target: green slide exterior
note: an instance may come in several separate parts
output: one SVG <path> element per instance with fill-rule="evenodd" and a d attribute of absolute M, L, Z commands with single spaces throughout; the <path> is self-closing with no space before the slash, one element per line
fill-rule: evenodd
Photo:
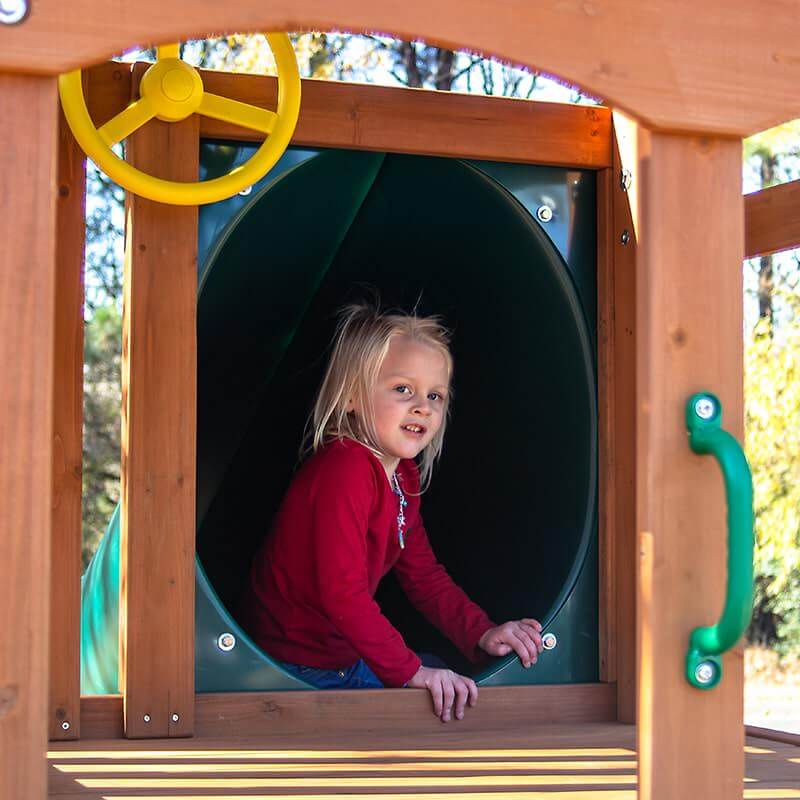
<path fill-rule="evenodd" d="M 198 420 L 196 642 L 196 685 L 199 692 L 308 689 L 263 653 L 234 621 L 239 588 L 295 468 L 306 415 L 323 367 L 338 307 L 375 289 L 385 305 L 439 314 L 454 331 L 455 400 L 443 456 L 423 505 L 426 527 L 438 557 L 461 586 L 497 621 L 534 615 L 557 637 L 557 647 L 543 653 L 535 667 L 525 670 L 515 655 L 470 666 L 408 603 L 389 574 L 379 590 L 379 604 L 415 651 L 434 652 L 484 686 L 598 681 L 596 317 L 595 183 L 592 171 L 351 151 L 290 149 L 268 177 L 242 195 L 200 209 L 198 297 Z M 82 692 L 117 692 L 119 537 L 118 510 L 86 575 L 83 588 Z M 207 141 L 201 147 L 201 178 L 214 177 L 248 158 L 251 147 Z M 554 212 L 547 222 L 536 217 L 543 204 Z"/>

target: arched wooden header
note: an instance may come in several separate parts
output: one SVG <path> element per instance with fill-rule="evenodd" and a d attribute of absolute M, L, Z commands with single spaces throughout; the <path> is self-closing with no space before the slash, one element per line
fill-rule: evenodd
<path fill-rule="evenodd" d="M 203 37 L 211 33 L 280 30 L 334 30 L 390 32 L 404 38 L 424 37 L 429 42 L 455 48 L 467 48 L 558 75 L 616 107 L 631 113 L 650 128 L 665 131 L 699 131 L 726 136 L 745 136 L 800 116 L 800 94 L 796 91 L 800 70 L 800 7 L 785 0 L 710 0 L 700 3 L 684 0 L 545 0 L 500 0 L 489 5 L 477 0 L 444 0 L 432 4 L 424 0 L 277 0 L 238 0 L 228 3 L 211 0 L 180 0 L 166 4 L 158 0 L 71 0 L 28 0 L 32 13 L 17 26 L 0 26 L 0 71 L 53 74 L 99 62 L 132 47 Z"/>

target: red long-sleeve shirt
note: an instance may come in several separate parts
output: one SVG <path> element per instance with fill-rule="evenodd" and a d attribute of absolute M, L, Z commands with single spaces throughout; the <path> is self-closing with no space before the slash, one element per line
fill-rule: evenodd
<path fill-rule="evenodd" d="M 419 474 L 413 460 L 402 460 L 396 472 L 406 499 L 405 549 L 400 549 L 397 522 L 399 497 L 393 492 L 381 462 L 366 447 L 352 440 L 341 440 L 325 445 L 300 468 L 285 496 L 270 533 L 255 558 L 240 609 L 241 622 L 261 648 L 278 660 L 328 669 L 347 667 L 362 658 L 386 686 L 401 687 L 417 672 L 421 662 L 384 615 L 373 598 L 380 579 L 392 568 L 413 605 L 472 661 L 478 661 L 477 641 L 494 623 L 452 580 L 432 552 L 420 515 Z"/>

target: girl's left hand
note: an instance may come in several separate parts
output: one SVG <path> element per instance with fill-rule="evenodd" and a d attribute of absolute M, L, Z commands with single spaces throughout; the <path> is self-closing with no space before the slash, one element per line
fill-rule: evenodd
<path fill-rule="evenodd" d="M 479 640 L 478 646 L 491 655 L 503 656 L 515 651 L 526 669 L 537 662 L 538 654 L 543 650 L 541 635 L 542 626 L 536 619 L 525 618 L 517 621 L 510 621 L 486 631 Z"/>

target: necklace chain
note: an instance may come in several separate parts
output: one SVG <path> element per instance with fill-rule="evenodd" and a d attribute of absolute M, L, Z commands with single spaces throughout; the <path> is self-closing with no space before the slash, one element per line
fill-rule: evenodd
<path fill-rule="evenodd" d="M 392 491 L 398 496 L 399 502 L 399 509 L 397 518 L 398 532 L 398 538 L 401 549 L 405 548 L 404 536 L 405 520 L 404 509 L 407 504 L 405 496 L 399 484 L 399 481 L 396 473 L 392 473 L 391 479 Z"/>

